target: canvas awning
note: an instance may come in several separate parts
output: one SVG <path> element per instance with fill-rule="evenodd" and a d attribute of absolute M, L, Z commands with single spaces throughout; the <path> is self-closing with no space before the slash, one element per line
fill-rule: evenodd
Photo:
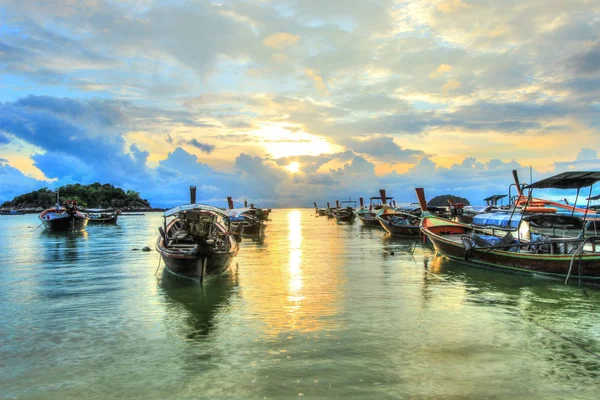
<path fill-rule="evenodd" d="M 552 188 L 559 189 L 577 189 L 590 186 L 600 180 L 600 171 L 569 171 L 539 181 L 526 186 L 525 189 L 535 189 L 533 188 L 542 189 Z"/>

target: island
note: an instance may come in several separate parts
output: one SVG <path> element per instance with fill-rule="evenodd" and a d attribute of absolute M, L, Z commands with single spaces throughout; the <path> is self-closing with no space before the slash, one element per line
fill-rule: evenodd
<path fill-rule="evenodd" d="M 140 198 L 140 193 L 132 190 L 125 190 L 116 187 L 111 184 L 102 184 L 97 182 L 89 185 L 71 184 L 59 187 L 58 189 L 60 196 L 61 202 L 68 200 L 76 200 L 79 208 L 114 209 L 118 209 L 124 212 L 164 211 L 164 209 L 152 207 L 148 200 Z M 38 190 L 17 196 L 11 201 L 4 202 L 0 206 L 0 213 L 20 212 L 23 213 L 36 213 L 48 208 L 56 204 L 56 190 L 51 190 L 45 187 Z"/>

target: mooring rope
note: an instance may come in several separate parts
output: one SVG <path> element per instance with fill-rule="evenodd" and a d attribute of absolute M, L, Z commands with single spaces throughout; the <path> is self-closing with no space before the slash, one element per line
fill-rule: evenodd
<path fill-rule="evenodd" d="M 160 255 L 159 260 L 156 271 L 155 271 L 154 275 L 155 277 L 160 267 L 161 262 L 162 258 L 162 255 L 161 257 Z"/>

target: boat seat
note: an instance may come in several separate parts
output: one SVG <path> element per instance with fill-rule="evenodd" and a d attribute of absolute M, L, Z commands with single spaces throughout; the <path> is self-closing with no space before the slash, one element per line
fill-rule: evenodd
<path fill-rule="evenodd" d="M 185 231 L 179 231 L 169 236 L 169 240 L 178 242 L 177 241 L 185 239 L 188 235 L 189 234 Z"/>
<path fill-rule="evenodd" d="M 177 243 L 175 244 L 170 244 L 169 247 L 172 248 L 176 249 L 180 248 L 182 249 L 193 248 L 197 246 L 197 244 L 191 244 Z"/>

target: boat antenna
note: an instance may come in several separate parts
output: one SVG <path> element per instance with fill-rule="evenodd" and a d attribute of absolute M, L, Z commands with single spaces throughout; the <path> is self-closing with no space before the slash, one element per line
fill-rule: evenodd
<path fill-rule="evenodd" d="M 508 221 L 508 226 L 506 227 L 510 228 L 510 226 L 511 222 L 516 210 L 518 201 L 522 196 L 522 188 L 521 188 L 518 176 L 517 170 L 513 170 L 512 172 L 516 187 L 518 192 L 518 196 L 517 200 L 513 206 L 511 214 Z M 532 190 L 530 190 L 529 193 L 525 207 L 527 207 L 528 206 L 532 196 Z M 524 215 L 524 212 L 522 212 L 521 215 L 521 221 Z M 509 190 L 510 192 L 510 187 Z"/>
<path fill-rule="evenodd" d="M 589 195 L 588 196 L 586 208 L 585 210 L 583 219 L 584 223 L 582 229 L 582 236 L 585 236 L 586 225 L 587 214 L 590 204 L 590 200 L 592 192 L 593 185 L 594 184 L 590 185 Z M 594 220 L 594 228 L 596 224 Z M 576 204 L 576 202 L 574 205 L 575 208 Z"/>
<path fill-rule="evenodd" d="M 577 207 L 577 202 L 580 191 L 581 188 L 577 188 L 577 191 L 575 201 L 572 209 L 572 213 L 571 216 L 573 216 L 575 211 L 576 205 Z M 590 188 L 591 190 L 591 185 Z M 591 193 L 590 194 L 591 196 Z"/>

